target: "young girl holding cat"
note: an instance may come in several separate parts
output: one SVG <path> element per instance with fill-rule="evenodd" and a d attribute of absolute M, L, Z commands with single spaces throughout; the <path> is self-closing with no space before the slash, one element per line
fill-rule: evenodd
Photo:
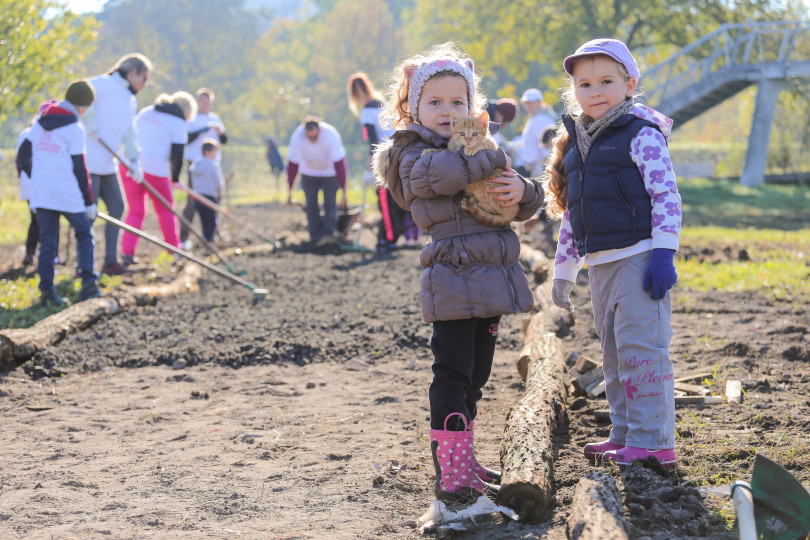
<path fill-rule="evenodd" d="M 612 424 L 609 440 L 585 445 L 584 452 L 589 459 L 602 459 L 622 467 L 654 455 L 664 467 L 676 467 L 674 447 L 674 389 L 673 370 L 668 349 L 672 335 L 670 289 L 678 279 L 672 259 L 678 246 L 681 223 L 681 203 L 666 142 L 673 120 L 633 100 L 640 73 L 635 60 L 623 42 L 609 38 L 588 41 L 563 62 L 570 79 L 563 100 L 568 112 L 563 118 L 563 125 L 554 141 L 545 184 L 548 214 L 562 218 L 556 256 L 552 298 L 557 306 L 573 311 L 569 296 L 579 271 L 587 261 L 596 332 L 601 338 L 606 389 Z"/>
<path fill-rule="evenodd" d="M 462 210 L 463 192 L 469 183 L 489 179 L 491 192 L 503 207 L 519 206 L 516 220 L 531 218 L 543 201 L 541 184 L 514 174 L 502 149 L 484 150 L 472 155 L 447 149 L 453 111 L 466 117 L 484 108 L 486 103 L 479 91 L 473 61 L 448 42 L 407 60 L 395 71 L 388 101 L 388 117 L 395 132 L 388 144 L 377 149 L 374 157 L 376 177 L 387 186 L 398 205 L 411 212 L 416 225 L 430 233 L 431 241 L 421 252 L 422 273 L 420 295 L 424 321 L 432 323 L 433 380 L 429 388 L 431 447 L 436 474 L 436 496 L 445 500 L 496 489 L 482 480 L 497 481 L 500 474 L 482 467 L 474 458 L 472 425 L 477 413 L 477 404 L 490 374 L 500 316 L 532 310 L 533 297 L 518 259 L 519 240 L 509 226 L 487 226 Z M 490 178 L 500 168 L 500 176 Z"/>

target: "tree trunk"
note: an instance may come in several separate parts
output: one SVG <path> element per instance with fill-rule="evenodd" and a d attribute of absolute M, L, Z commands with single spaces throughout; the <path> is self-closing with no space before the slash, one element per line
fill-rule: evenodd
<path fill-rule="evenodd" d="M 577 486 L 573 500 L 571 514 L 567 522 L 567 535 L 570 540 L 626 540 L 628 536 L 627 531 L 628 527 L 620 494 L 612 477 L 604 473 L 596 471 L 590 473 L 580 480 Z"/>
<path fill-rule="evenodd" d="M 565 361 L 560 340 L 552 334 L 544 333 L 531 343 L 531 351 L 527 364 L 528 374 L 524 396 L 510 409 L 501 448 L 502 480 L 496 502 L 514 509 L 520 517 L 521 522 L 533 524 L 540 521 L 551 499 L 553 483 L 552 468 L 553 449 L 552 440 L 554 430 L 565 421 L 566 413 Z"/>

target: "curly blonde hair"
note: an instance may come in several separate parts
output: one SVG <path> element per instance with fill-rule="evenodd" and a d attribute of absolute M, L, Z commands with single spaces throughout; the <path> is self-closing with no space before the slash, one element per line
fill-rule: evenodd
<path fill-rule="evenodd" d="M 452 42 L 433 45 L 434 46 L 399 63 L 390 74 L 390 83 L 386 92 L 386 106 L 381 117 L 381 122 L 383 126 L 398 130 L 404 129 L 410 123 L 416 122 L 417 111 L 409 111 L 409 87 L 412 70 L 421 65 L 443 59 L 452 60 L 459 63 L 463 63 L 471 58 Z M 474 102 L 470 104 L 471 114 L 477 114 L 486 108 L 486 98 L 479 88 L 481 77 L 473 71 L 473 80 L 475 84 Z M 435 77 L 452 75 L 462 77 L 451 71 L 442 71 L 432 76 Z"/>

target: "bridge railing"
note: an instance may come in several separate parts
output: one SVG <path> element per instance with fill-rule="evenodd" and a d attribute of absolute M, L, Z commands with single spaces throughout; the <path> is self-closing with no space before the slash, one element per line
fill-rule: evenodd
<path fill-rule="evenodd" d="M 727 24 L 704 36 L 661 63 L 649 69 L 642 76 L 642 84 L 644 91 L 644 100 L 655 106 L 665 101 L 670 97 L 722 70 L 748 67 L 768 63 L 786 63 L 810 60 L 810 21 L 787 22 L 783 21 L 765 21 L 758 22 Z"/>

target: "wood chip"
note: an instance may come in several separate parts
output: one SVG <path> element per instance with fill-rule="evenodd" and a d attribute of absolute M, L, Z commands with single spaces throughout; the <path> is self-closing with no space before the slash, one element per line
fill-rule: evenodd
<path fill-rule="evenodd" d="M 675 405 L 698 404 L 711 405 L 723 403 L 723 397 L 719 396 L 675 396 Z"/>
<path fill-rule="evenodd" d="M 602 380 L 598 381 L 589 386 L 586 392 L 586 396 L 591 399 L 593 399 L 605 393 L 605 382 L 603 378 Z"/>
<path fill-rule="evenodd" d="M 704 387 L 699 385 L 689 384 L 681 382 L 676 382 L 674 386 L 675 390 L 683 392 L 689 395 L 694 395 L 703 396 L 708 395 L 709 391 L 708 389 Z"/>
<path fill-rule="evenodd" d="M 585 373 L 601 365 L 601 363 L 595 361 L 589 357 L 584 355 L 579 355 L 573 368 L 582 373 Z"/>
<path fill-rule="evenodd" d="M 730 403 L 742 403 L 742 395 L 741 380 L 727 380 L 725 389 L 726 401 Z"/>
<path fill-rule="evenodd" d="M 674 382 L 678 383 L 679 382 L 685 382 L 704 379 L 705 378 L 713 376 L 713 372 L 698 372 L 692 374 L 679 377 L 674 379 Z"/>
<path fill-rule="evenodd" d="M 588 387 L 600 380 L 604 379 L 604 375 L 601 365 L 580 376 L 573 380 L 572 383 L 574 387 L 574 396 L 582 396 L 586 395 Z"/>

